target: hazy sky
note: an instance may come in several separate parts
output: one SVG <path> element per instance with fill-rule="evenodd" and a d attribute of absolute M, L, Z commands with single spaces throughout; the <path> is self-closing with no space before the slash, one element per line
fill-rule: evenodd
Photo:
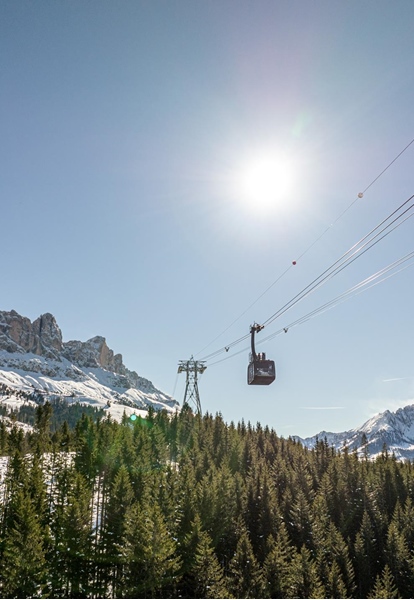
<path fill-rule="evenodd" d="M 66 341 L 103 335 L 112 349 L 123 354 L 124 364 L 181 401 L 185 382 L 184 374 L 176 379 L 177 363 L 194 355 L 199 359 L 248 333 L 250 324 L 266 320 L 414 193 L 414 143 L 336 223 L 338 217 L 414 137 L 414 5 L 413 1 L 313 0 L 176 0 L 0 1 L 1 310 L 15 310 L 33 320 L 47 311 L 55 316 Z M 225 420 L 260 422 L 275 428 L 280 435 L 313 435 L 322 430 L 341 431 L 358 426 L 375 413 L 414 402 L 413 267 L 257 348 L 276 361 L 277 381 L 269 387 L 246 386 L 248 351 L 245 342 L 216 359 L 235 357 L 209 367 L 199 382 L 203 411 L 221 412 Z M 332 280 L 258 334 L 258 341 L 313 310 L 414 249 L 412 218 Z M 265 186 L 269 163 L 278 177 Z"/>

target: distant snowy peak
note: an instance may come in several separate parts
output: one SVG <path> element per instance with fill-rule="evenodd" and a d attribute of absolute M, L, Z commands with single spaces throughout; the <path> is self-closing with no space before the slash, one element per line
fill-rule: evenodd
<path fill-rule="evenodd" d="M 145 409 L 149 406 L 159 409 L 175 410 L 178 404 L 173 398 L 157 389 L 149 380 L 139 376 L 135 371 L 131 371 L 124 366 L 121 354 L 115 354 L 107 345 L 104 337 L 97 336 L 85 342 L 77 341 L 63 342 L 61 331 L 53 315 L 49 313 L 42 315 L 33 322 L 13 311 L 0 311 L 0 381 L 16 389 L 49 391 L 51 395 L 61 395 L 74 397 L 83 402 L 103 403 L 114 402 Z"/>
<path fill-rule="evenodd" d="M 361 427 L 340 433 L 335 433 L 323 431 L 314 436 L 303 439 L 299 437 L 294 438 L 308 448 L 314 447 L 317 441 L 326 441 L 328 445 L 340 450 L 346 447 L 351 451 L 355 450 L 360 454 L 366 453 L 372 457 L 377 456 L 386 448 L 389 453 L 394 453 L 397 459 L 414 460 L 414 403 L 394 412 L 388 410 L 373 417 L 364 423 Z"/>

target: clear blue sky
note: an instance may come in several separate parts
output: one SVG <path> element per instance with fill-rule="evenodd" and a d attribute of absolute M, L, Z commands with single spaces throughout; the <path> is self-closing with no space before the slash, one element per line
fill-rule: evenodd
<path fill-rule="evenodd" d="M 339 216 L 414 136 L 414 5 L 412 1 L 263 0 L 33 1 L 3 0 L 0 5 L 1 311 L 14 309 L 33 320 L 46 311 L 55 315 L 65 341 L 103 335 L 113 351 L 122 353 L 125 365 L 172 394 L 179 360 L 210 353 L 249 332 L 250 323 L 264 321 L 414 192 L 414 143 L 266 295 L 205 351 L 197 354 L 243 313 Z M 413 268 L 258 348 L 276 361 L 278 381 L 268 387 L 246 386 L 247 351 L 208 369 L 199 381 L 203 410 L 221 411 L 225 420 L 260 422 L 275 428 L 280 435 L 313 435 L 321 430 L 340 431 L 358 426 L 375 413 L 414 402 Z M 260 334 L 270 334 L 327 301 L 414 249 L 413 223 L 411 219 L 371 251 Z M 257 180 L 247 188 L 246 175 L 261 156 L 291 174 L 290 184 L 267 199 Z M 184 375 L 179 376 L 174 395 L 182 401 Z"/>

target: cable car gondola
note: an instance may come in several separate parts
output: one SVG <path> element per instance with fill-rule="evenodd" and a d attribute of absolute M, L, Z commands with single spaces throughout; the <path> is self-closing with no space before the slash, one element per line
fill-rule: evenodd
<path fill-rule="evenodd" d="M 248 385 L 269 385 L 276 379 L 275 361 L 266 359 L 265 353 L 260 353 L 256 354 L 255 349 L 254 337 L 255 333 L 263 329 L 262 325 L 256 324 L 250 327 L 251 339 L 251 350 L 247 374 L 247 381 Z"/>

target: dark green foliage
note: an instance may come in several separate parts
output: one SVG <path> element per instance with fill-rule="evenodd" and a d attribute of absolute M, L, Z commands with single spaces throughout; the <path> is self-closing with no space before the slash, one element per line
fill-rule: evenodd
<path fill-rule="evenodd" d="M 292 563 L 296 555 L 296 551 L 291 543 L 285 527 L 283 523 L 275 541 L 271 535 L 268 541 L 268 549 L 263 568 L 266 590 L 266 597 L 273 598 L 289 598 L 291 591 L 291 581 L 290 572 Z"/>
<path fill-rule="evenodd" d="M 261 568 L 254 554 L 251 542 L 247 533 L 243 528 L 236 547 L 235 553 L 229 564 L 228 574 L 229 582 L 229 587 L 237 598 L 262 598 L 265 590 L 265 582 Z"/>
<path fill-rule="evenodd" d="M 318 573 L 317 565 L 310 551 L 303 545 L 300 551 L 292 562 L 289 576 L 290 592 L 288 597 L 299 598 L 326 598 L 326 593 Z"/>
<path fill-rule="evenodd" d="M 197 516 L 191 526 L 191 531 L 186 535 L 181 547 L 182 567 L 179 588 L 179 596 L 185 598 L 229 598 L 229 593 L 226 587 L 223 569 L 220 565 L 214 551 L 212 541 L 210 537 L 202 528 L 200 518 Z"/>
<path fill-rule="evenodd" d="M 72 430 L 83 414 L 92 417 L 94 421 L 101 419 L 106 415 L 103 409 L 94 407 L 87 404 L 82 404 L 78 402 L 69 403 L 66 399 L 55 396 L 46 401 L 43 395 L 39 394 L 13 390 L 9 387 L 0 385 L 0 396 L 2 392 L 7 396 L 12 394 L 19 397 L 25 401 L 35 402 L 39 406 L 35 407 L 30 403 L 25 403 L 15 410 L 10 409 L 5 406 L 0 405 L 0 416 L 8 416 L 13 419 L 34 426 L 38 423 L 39 419 L 38 408 L 48 405 L 53 409 L 50 415 L 50 428 L 52 432 L 58 430 L 63 424 L 65 420 Z M 45 422 L 43 417 L 43 423 Z"/>
<path fill-rule="evenodd" d="M 0 420 L 0 456 L 4 455 L 7 453 L 8 447 L 8 434 L 5 422 L 2 420 Z"/>
<path fill-rule="evenodd" d="M 2 557 L 0 564 L 0 584 L 3 598 L 42 598 L 46 585 L 47 566 L 45 556 L 45 548 L 43 531 L 32 500 L 29 494 L 20 488 L 13 496 L 11 509 L 8 516 L 8 526 L 3 540 Z"/>
<path fill-rule="evenodd" d="M 48 404 L 37 398 L 38 408 L 26 407 L 24 413 L 34 426 L 34 433 L 25 436 L 17 424 L 0 427 L 0 453 L 9 457 L 6 476 L 0 484 L 0 597 L 105 598 L 377 598 L 414 597 L 414 469 L 412 463 L 398 463 L 385 449 L 374 462 L 346 451 L 336 452 L 324 441 L 318 441 L 314 450 L 307 450 L 295 441 L 282 439 L 270 428 L 244 423 L 226 425 L 220 415 L 194 415 L 189 406 L 171 417 L 165 412 L 150 411 L 147 419 L 123 419 L 120 424 L 93 410 L 56 400 Z"/>
<path fill-rule="evenodd" d="M 131 598 L 167 598 L 174 597 L 180 565 L 180 560 L 176 555 L 176 544 L 168 529 L 158 504 L 141 505 L 136 502 L 127 512 L 125 523 L 125 533 L 120 542 L 120 549 L 124 564 L 124 578 L 122 586 L 122 597 Z"/>
<path fill-rule="evenodd" d="M 193 576 L 194 585 L 191 594 L 191 598 L 212 598 L 216 599 L 225 598 L 229 598 L 229 593 L 226 587 L 223 570 L 218 561 L 213 549 L 211 539 L 206 532 L 201 532 L 194 553 L 194 561 L 190 572 Z"/>
<path fill-rule="evenodd" d="M 382 576 L 377 576 L 374 588 L 368 598 L 377 599 L 394 599 L 401 598 L 388 565 L 386 565 L 381 575 Z"/>

